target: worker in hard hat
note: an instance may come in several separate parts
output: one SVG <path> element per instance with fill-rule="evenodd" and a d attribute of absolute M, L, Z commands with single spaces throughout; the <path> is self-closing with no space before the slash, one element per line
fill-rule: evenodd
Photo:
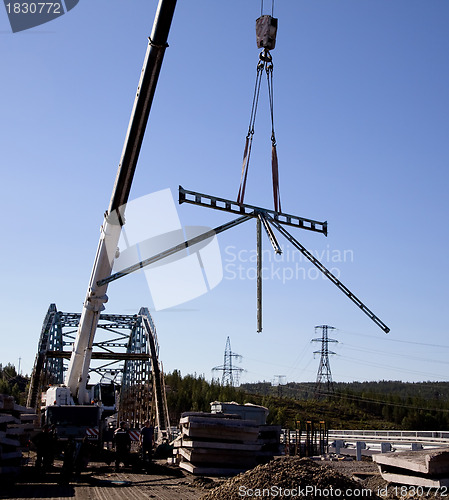
<path fill-rule="evenodd" d="M 128 430 L 125 421 L 121 421 L 119 426 L 114 433 L 114 441 L 116 454 L 115 459 L 115 468 L 117 472 L 120 468 L 120 463 L 123 463 L 125 467 L 128 467 L 129 463 L 131 443 L 131 438 Z"/>
<path fill-rule="evenodd" d="M 151 424 L 150 420 L 146 420 L 140 432 L 139 442 L 141 450 L 141 456 L 144 463 L 151 462 L 152 456 L 152 452 L 154 441 L 154 429 Z"/>

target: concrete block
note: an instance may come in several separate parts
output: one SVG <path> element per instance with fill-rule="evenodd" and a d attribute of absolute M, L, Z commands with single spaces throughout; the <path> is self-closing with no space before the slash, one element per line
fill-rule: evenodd
<path fill-rule="evenodd" d="M 345 447 L 345 442 L 342 440 L 335 440 L 334 445 L 336 454 L 340 454 L 340 450 Z"/>
<path fill-rule="evenodd" d="M 392 451 L 391 444 L 391 443 L 386 442 L 388 443 L 383 442 L 382 444 L 381 442 L 381 453 L 387 453 Z"/>
<path fill-rule="evenodd" d="M 188 416 L 180 419 L 180 423 L 183 437 L 187 436 L 193 439 L 201 438 L 202 439 L 208 439 L 216 441 L 249 441 L 256 442 L 259 432 L 259 426 L 253 421 L 237 420 L 239 419 L 212 418 L 208 416 Z"/>
<path fill-rule="evenodd" d="M 357 441 L 356 444 L 356 459 L 357 461 L 361 461 L 362 457 L 362 450 L 366 449 L 366 444 L 365 442 Z"/>
<path fill-rule="evenodd" d="M 447 475 L 449 478 L 449 448 L 437 448 L 439 449 L 427 450 L 409 451 L 381 454 L 373 456 L 373 461 L 382 466 L 399 468 L 423 474 L 434 475 Z"/>

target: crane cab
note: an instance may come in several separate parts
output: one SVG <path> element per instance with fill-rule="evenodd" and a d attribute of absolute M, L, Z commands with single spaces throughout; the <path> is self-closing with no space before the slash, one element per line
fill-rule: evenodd
<path fill-rule="evenodd" d="M 90 387 L 91 403 L 96 405 L 100 407 L 102 412 L 102 417 L 105 418 L 111 415 L 117 411 L 117 402 L 119 391 L 119 386 L 112 382 L 100 382 Z"/>

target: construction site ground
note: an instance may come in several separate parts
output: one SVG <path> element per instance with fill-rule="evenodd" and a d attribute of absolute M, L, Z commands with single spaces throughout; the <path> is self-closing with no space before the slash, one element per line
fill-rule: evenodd
<path fill-rule="evenodd" d="M 259 477 L 265 481 L 271 476 L 275 483 L 279 468 L 273 462 L 233 478 L 194 476 L 175 466 L 168 466 L 164 460 L 154 462 L 148 471 L 125 469 L 115 472 L 113 465 L 107 466 L 103 463 L 91 463 L 76 481 L 73 477 L 66 485 L 62 481 L 62 462 L 56 461 L 51 471 L 45 475 L 36 473 L 32 460 L 25 468 L 19 479 L 9 484 L 3 484 L 0 488 L 0 498 L 4 499 L 93 500 L 141 500 L 145 499 L 176 500 L 193 500 L 202 498 L 222 500 L 243 498 L 238 493 L 239 486 L 247 484 L 253 488 Z M 400 485 L 388 485 L 379 475 L 377 466 L 369 458 L 360 462 L 345 460 L 325 461 L 302 459 L 301 463 L 297 457 L 286 457 L 285 462 L 285 473 L 301 476 L 302 480 L 334 487 L 344 484 L 346 480 L 355 481 L 356 487 L 372 490 L 372 495 L 363 497 L 394 499 L 419 498 L 442 498 L 447 496 L 425 490 L 425 494 L 413 495 L 411 490 L 407 488 L 401 490 Z M 301 497 L 313 499 L 318 497 L 314 494 Z"/>
<path fill-rule="evenodd" d="M 203 488 L 194 486 L 198 479 L 183 472 L 177 467 L 170 467 L 165 465 L 165 461 L 154 462 L 147 472 L 143 470 L 134 470 L 122 467 L 117 473 L 112 463 L 109 467 L 103 463 L 91 462 L 78 479 L 72 478 L 68 483 L 63 481 L 62 474 L 62 462 L 56 460 L 52 470 L 44 475 L 36 471 L 32 463 L 23 469 L 22 475 L 13 483 L 0 488 L 0 499 L 40 499 L 44 498 L 50 500 L 72 499 L 79 500 L 138 500 L 149 499 L 172 500 L 176 499 L 189 500 L 198 499 L 204 492 Z"/>

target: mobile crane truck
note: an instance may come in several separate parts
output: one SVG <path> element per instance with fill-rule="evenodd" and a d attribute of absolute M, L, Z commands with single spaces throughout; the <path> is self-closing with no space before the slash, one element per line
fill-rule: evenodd
<path fill-rule="evenodd" d="M 160 0 L 158 6 L 140 78 L 109 207 L 105 215 L 95 259 L 71 356 L 63 385 L 49 387 L 45 397 L 46 402 L 43 411 L 43 423 L 54 425 L 59 438 L 83 438 L 88 428 L 98 429 L 100 442 L 105 418 L 116 410 L 112 392 L 105 397 L 106 388 L 101 386 L 92 388 L 97 394 L 92 394 L 87 387 L 94 338 L 101 313 L 108 298 L 106 294 L 108 285 L 98 286 L 97 281 L 109 277 L 113 267 L 115 254 L 124 220 L 124 207 L 127 203 L 161 67 L 167 43 L 168 36 L 177 0 Z"/>

